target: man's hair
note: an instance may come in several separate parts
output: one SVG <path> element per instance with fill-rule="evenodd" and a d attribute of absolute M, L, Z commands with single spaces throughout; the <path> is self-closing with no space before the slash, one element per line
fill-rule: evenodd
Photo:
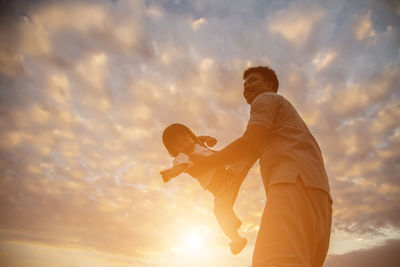
<path fill-rule="evenodd" d="M 162 138 L 164 145 L 171 156 L 176 157 L 178 153 L 178 150 L 177 152 L 175 146 L 177 139 L 176 141 L 176 137 L 179 135 L 188 135 L 193 139 L 195 143 L 198 143 L 196 135 L 186 126 L 182 124 L 176 123 L 170 125 L 165 129 L 163 133 Z"/>
<path fill-rule="evenodd" d="M 251 67 L 244 71 L 243 75 L 243 79 L 247 79 L 245 78 L 252 73 L 256 72 L 261 74 L 261 75 L 264 79 L 264 81 L 273 83 L 272 84 L 272 89 L 274 92 L 278 92 L 279 82 L 274 70 L 266 66 L 258 66 L 256 67 Z"/>

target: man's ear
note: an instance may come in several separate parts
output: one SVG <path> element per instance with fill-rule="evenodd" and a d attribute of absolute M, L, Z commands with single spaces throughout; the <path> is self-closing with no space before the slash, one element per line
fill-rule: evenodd
<path fill-rule="evenodd" d="M 273 91 L 273 83 L 270 81 L 266 81 L 265 84 L 266 91 Z"/>

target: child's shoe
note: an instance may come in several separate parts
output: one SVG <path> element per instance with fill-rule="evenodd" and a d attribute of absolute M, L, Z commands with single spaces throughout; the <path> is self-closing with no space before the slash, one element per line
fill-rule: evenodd
<path fill-rule="evenodd" d="M 235 255 L 241 252 L 246 245 L 247 243 L 247 239 L 245 238 L 239 237 L 241 238 L 236 239 L 230 243 L 229 242 L 230 249 L 232 254 Z"/>

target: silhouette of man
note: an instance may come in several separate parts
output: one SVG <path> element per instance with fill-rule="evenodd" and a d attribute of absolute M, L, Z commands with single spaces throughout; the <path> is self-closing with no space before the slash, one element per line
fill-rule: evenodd
<path fill-rule="evenodd" d="M 204 159 L 201 164 L 219 164 L 228 163 L 247 156 L 253 156 L 258 153 L 260 169 L 267 198 L 256 241 L 252 262 L 252 267 L 269 266 L 322 266 L 328 251 L 331 227 L 332 213 L 332 202 L 328 180 L 319 146 L 307 127 L 293 106 L 282 96 L 277 94 L 279 83 L 275 72 L 268 67 L 260 66 L 247 69 L 243 74 L 244 84 L 243 96 L 251 107 L 250 116 L 245 133 L 223 149 Z"/>

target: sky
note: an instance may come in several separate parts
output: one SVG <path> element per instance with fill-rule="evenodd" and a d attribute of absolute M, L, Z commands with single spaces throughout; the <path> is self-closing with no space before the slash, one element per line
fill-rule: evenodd
<path fill-rule="evenodd" d="M 2 266 L 175 266 L 250 267 L 255 240 L 266 199 L 258 164 L 252 168 L 242 186 L 234 209 L 243 222 L 240 233 L 248 239 L 248 246 L 237 257 L 230 254 L 228 240 L 219 228 L 213 214 L 213 197 L 186 173 L 164 184 L 158 172 L 172 165 L 172 159 L 163 146 L 161 136 L 165 127 L 174 122 L 184 123 L 198 135 L 210 135 L 218 138 L 217 151 L 243 134 L 249 117 L 249 106 L 242 97 L 242 72 L 249 66 L 267 65 L 276 70 L 280 83 L 279 92 L 296 107 L 321 147 L 333 197 L 333 222 L 330 249 L 324 266 L 396 266 L 400 260 L 400 90 L 400 4 L 393 0 L 316 1 L 308 0 L 251 0 L 245 1 L 177 0 L 21 1 L 0 1 L 0 262 Z"/>

